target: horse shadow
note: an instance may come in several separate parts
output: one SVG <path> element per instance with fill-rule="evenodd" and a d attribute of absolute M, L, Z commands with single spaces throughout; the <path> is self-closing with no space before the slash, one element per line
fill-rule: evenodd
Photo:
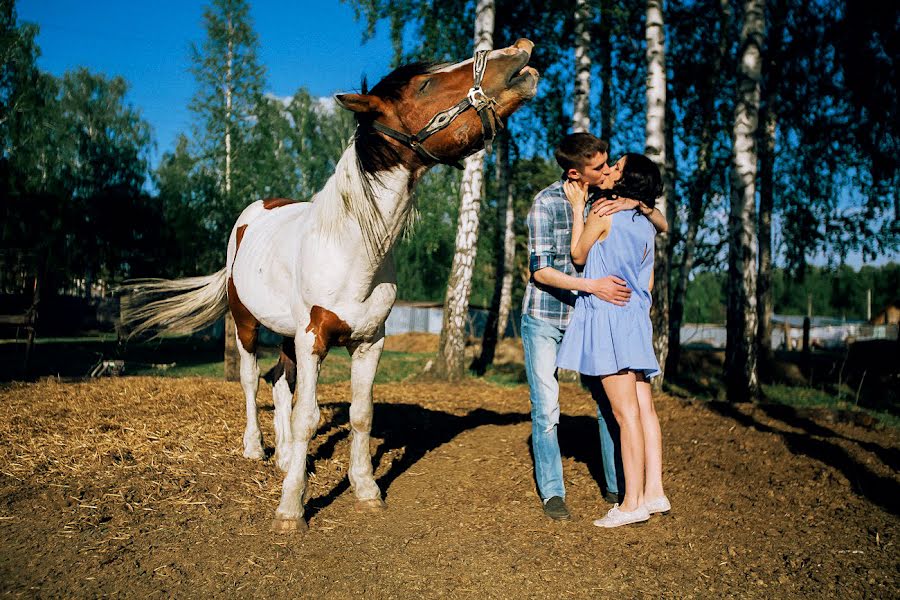
<path fill-rule="evenodd" d="M 725 402 L 711 402 L 707 405 L 719 415 L 729 418 L 741 425 L 765 432 L 777 434 L 783 439 L 791 453 L 808 457 L 837 469 L 850 481 L 854 492 L 895 516 L 900 515 L 900 505 L 896 502 L 900 494 L 900 484 L 893 479 L 876 474 L 865 465 L 856 460 L 840 445 L 811 436 L 848 440 L 876 453 L 893 470 L 897 470 L 898 452 L 894 449 L 886 449 L 877 444 L 865 442 L 844 436 L 805 417 L 800 417 L 792 408 L 773 405 L 759 405 L 767 416 L 802 431 L 798 433 L 770 426 L 738 410 L 735 405 Z"/>
<path fill-rule="evenodd" d="M 391 463 L 386 472 L 375 479 L 385 498 L 389 498 L 391 485 L 397 478 L 431 451 L 449 442 L 462 433 L 486 425 L 511 425 L 529 421 L 529 415 L 522 413 L 502 413 L 477 407 L 464 415 L 457 415 L 412 404 L 375 404 L 371 436 L 383 440 L 373 457 L 373 468 L 377 471 L 386 455 L 395 450 L 403 449 L 402 455 Z M 349 428 L 344 426 L 349 422 L 349 403 L 330 403 L 321 406 L 333 410 L 331 418 L 322 425 L 316 435 L 327 436 L 308 458 L 309 472 L 315 474 L 315 462 L 330 458 L 340 442 L 349 436 Z M 330 505 L 351 487 L 346 475 L 331 491 L 324 495 L 309 499 L 305 508 L 305 518 L 309 519 Z"/>

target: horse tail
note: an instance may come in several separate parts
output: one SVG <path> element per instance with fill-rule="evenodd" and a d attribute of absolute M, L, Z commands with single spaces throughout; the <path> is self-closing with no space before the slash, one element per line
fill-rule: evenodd
<path fill-rule="evenodd" d="M 226 268 L 210 275 L 173 280 L 155 279 L 144 279 L 132 280 L 119 288 L 121 295 L 121 325 L 130 337 L 143 332 L 154 331 L 153 337 L 159 337 L 165 334 L 185 335 L 206 327 L 223 316 L 228 309 L 226 287 L 227 281 Z"/>

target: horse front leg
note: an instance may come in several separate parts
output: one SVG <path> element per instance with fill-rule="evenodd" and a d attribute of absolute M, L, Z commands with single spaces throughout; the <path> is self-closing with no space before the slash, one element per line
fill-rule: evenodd
<path fill-rule="evenodd" d="M 350 410 L 350 420 L 352 431 L 350 458 L 349 478 L 357 499 L 356 510 L 376 510 L 385 508 L 379 488 L 374 481 L 372 459 L 369 448 L 373 413 L 373 383 L 384 344 L 383 329 L 377 340 L 371 343 L 362 343 L 350 348 L 351 352 L 351 380 L 352 400 Z"/>
<path fill-rule="evenodd" d="M 320 414 L 316 394 L 317 381 L 321 359 L 313 350 L 314 335 L 307 334 L 298 336 L 295 340 L 297 375 L 297 400 L 291 415 L 291 426 L 290 461 L 283 485 L 281 498 L 272 527 L 277 532 L 288 532 L 307 529 L 307 525 L 303 517 L 303 497 L 307 482 L 306 460 L 310 441 L 318 425 Z"/>

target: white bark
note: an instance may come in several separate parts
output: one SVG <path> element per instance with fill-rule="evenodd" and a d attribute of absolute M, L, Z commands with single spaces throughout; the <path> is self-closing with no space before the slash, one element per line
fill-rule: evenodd
<path fill-rule="evenodd" d="M 233 66 L 234 56 L 233 29 L 230 17 L 228 23 L 229 38 L 227 44 L 227 55 L 226 59 L 227 63 L 226 78 L 224 89 L 226 113 L 225 134 L 225 189 L 226 195 L 230 196 L 231 192 L 231 164 L 232 160 L 231 141 L 232 103 L 234 90 L 233 89 Z"/>
<path fill-rule="evenodd" d="M 461 189 L 460 210 L 455 253 L 448 282 L 438 357 L 435 365 L 438 376 L 451 380 L 460 379 L 464 374 L 465 327 L 467 319 L 476 252 L 483 180 L 483 166 L 484 152 L 480 151 L 465 160 Z M 475 51 L 492 50 L 495 9 L 493 0 L 478 0 L 476 7 L 475 33 L 474 37 Z"/>
<path fill-rule="evenodd" d="M 667 199 L 672 185 L 666 153 L 666 117 L 667 111 L 664 19 L 661 0 L 648 0 L 646 15 L 646 54 L 648 70 L 646 92 L 646 130 L 645 153 L 659 167 L 664 185 L 663 195 L 657 199 L 656 208 L 664 215 L 668 214 Z M 669 277 L 668 248 L 669 238 L 667 233 L 657 234 L 654 260 L 655 284 L 653 292 L 652 316 L 654 335 L 653 345 L 661 368 L 664 372 L 668 349 Z M 663 376 L 654 379 L 654 387 L 660 390 Z"/>
<path fill-rule="evenodd" d="M 733 133 L 733 162 L 731 172 L 731 204 L 729 226 L 730 231 L 726 359 L 726 375 L 729 400 L 735 402 L 752 400 L 758 394 L 757 357 L 755 338 L 757 327 L 756 285 L 757 271 L 756 193 L 757 159 L 756 139 L 760 101 L 761 51 L 764 34 L 764 0 L 747 0 L 744 4 L 745 21 L 741 33 L 741 53 L 739 60 L 737 77 L 738 95 L 735 111 Z"/>
<path fill-rule="evenodd" d="M 507 185 L 507 193 L 505 213 L 504 248 L 503 261 L 504 265 L 498 321 L 498 340 L 503 339 L 507 326 L 511 307 L 513 274 L 515 259 L 515 236 L 514 223 L 515 219 L 514 208 L 514 194 L 512 185 Z"/>
<path fill-rule="evenodd" d="M 589 51 L 591 41 L 589 28 L 592 12 L 589 0 L 576 0 L 574 25 L 575 31 L 575 80 L 574 91 L 573 132 L 590 132 L 590 92 L 591 62 Z"/>
<path fill-rule="evenodd" d="M 225 197 L 230 198 L 232 186 L 231 181 L 231 164 L 232 160 L 231 139 L 231 132 L 233 91 L 233 63 L 234 57 L 233 28 L 231 19 L 229 16 L 228 23 L 229 38 L 227 42 L 227 51 L 226 62 L 227 66 L 224 93 L 226 113 L 225 130 Z M 225 318 L 224 372 L 226 381 L 238 381 L 240 377 L 240 358 L 235 337 L 236 326 L 230 311 Z"/>

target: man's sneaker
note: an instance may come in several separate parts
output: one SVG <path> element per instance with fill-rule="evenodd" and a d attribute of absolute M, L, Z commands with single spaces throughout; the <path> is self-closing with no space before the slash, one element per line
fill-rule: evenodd
<path fill-rule="evenodd" d="M 629 512 L 621 511 L 616 503 L 613 508 L 609 510 L 606 516 L 593 522 L 594 525 L 599 527 L 610 528 L 636 523 L 640 523 L 649 520 L 650 515 L 647 509 L 646 505 L 641 505 L 638 509 Z"/>
<path fill-rule="evenodd" d="M 615 504 L 621 502 L 623 498 L 618 492 L 612 492 L 607 490 L 603 492 L 602 496 L 605 501 L 611 504 Z"/>
<path fill-rule="evenodd" d="M 571 520 L 571 516 L 562 497 L 557 496 L 553 496 L 544 503 L 543 508 L 545 514 L 553 520 Z"/>
<path fill-rule="evenodd" d="M 645 506 L 650 514 L 667 514 L 671 509 L 671 505 L 666 496 L 664 496 L 651 500 L 645 502 Z"/>

